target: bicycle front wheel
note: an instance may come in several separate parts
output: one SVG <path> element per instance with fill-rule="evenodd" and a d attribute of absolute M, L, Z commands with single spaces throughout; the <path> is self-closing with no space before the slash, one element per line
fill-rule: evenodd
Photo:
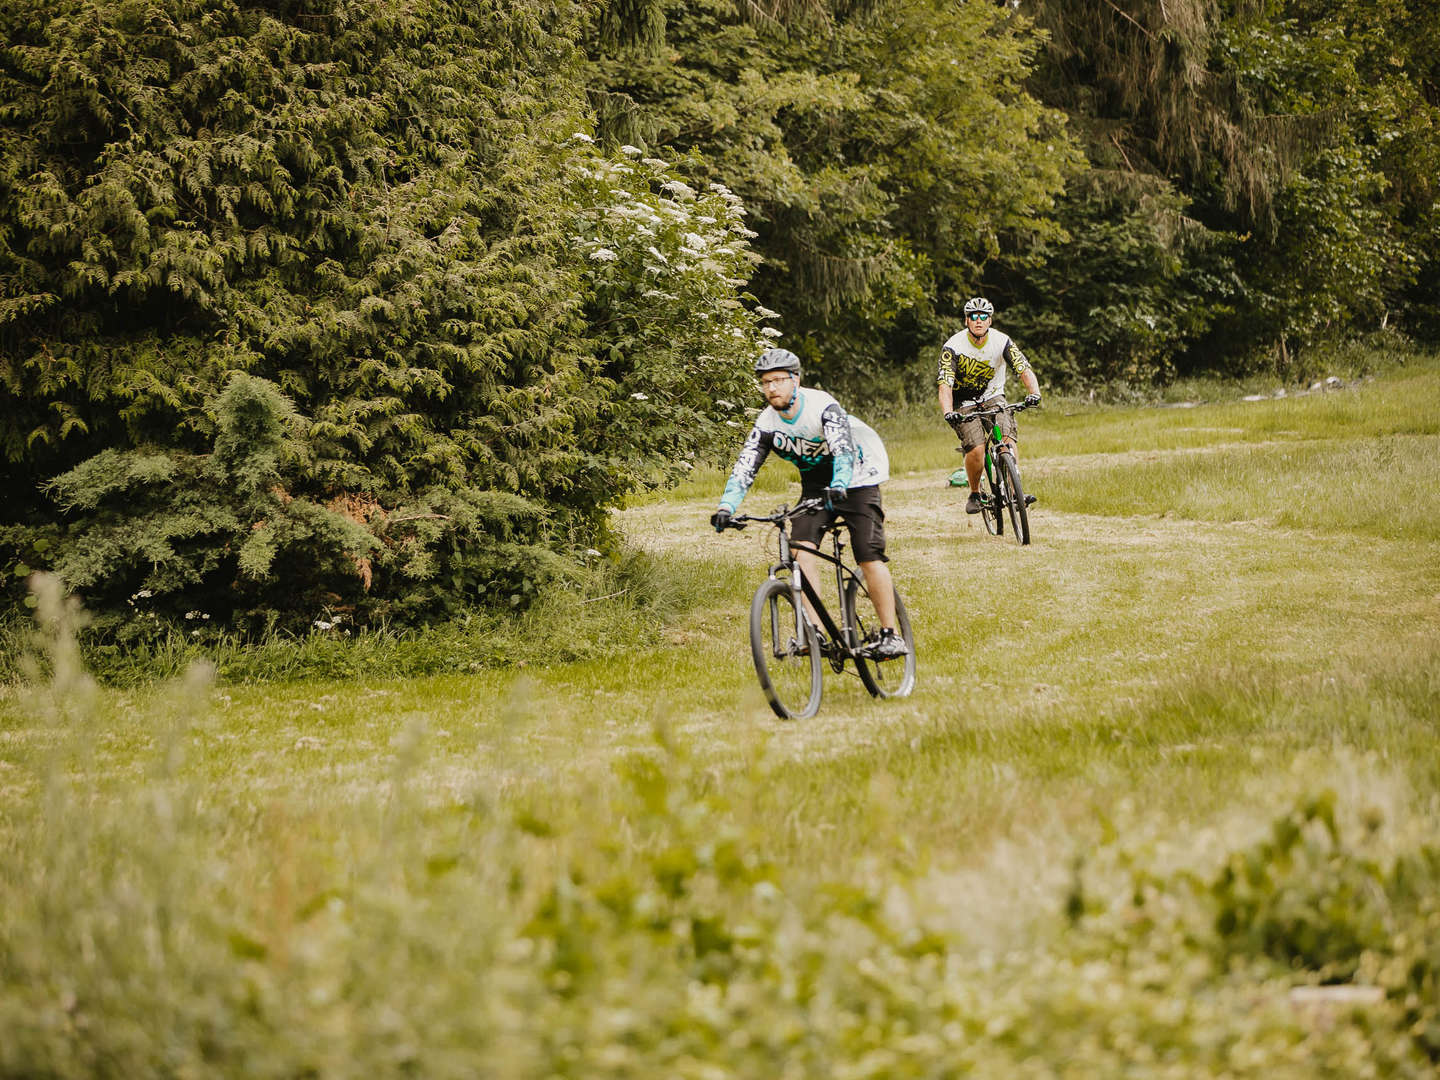
<path fill-rule="evenodd" d="M 822 659 L 818 640 L 802 609 L 797 607 L 789 582 L 778 578 L 769 578 L 756 591 L 751 606 L 750 629 L 752 653 L 759 681 L 774 712 L 783 719 L 803 719 L 815 715 L 820 705 L 822 690 Z"/>
<path fill-rule="evenodd" d="M 850 578 L 845 595 L 845 621 L 855 632 L 855 644 L 859 650 L 855 660 L 860 677 L 869 692 L 877 698 L 904 697 L 914 689 L 916 671 L 916 650 L 907 609 L 899 592 L 895 591 L 895 604 L 898 629 L 909 650 L 904 656 L 881 660 L 870 658 L 864 655 L 863 649 L 879 639 L 881 623 L 867 589 L 859 578 Z"/>
<path fill-rule="evenodd" d="M 998 460 L 998 467 L 1004 479 L 1006 508 L 1012 527 L 1012 534 L 1017 542 L 1022 545 L 1028 545 L 1031 540 L 1027 506 L 1020 480 L 1018 465 L 1010 453 L 1002 453 Z"/>
<path fill-rule="evenodd" d="M 999 460 L 992 462 L 993 472 L 982 479 L 982 483 L 988 488 L 988 503 L 982 504 L 981 515 L 987 530 L 991 535 L 1004 535 L 1004 490 Z"/>

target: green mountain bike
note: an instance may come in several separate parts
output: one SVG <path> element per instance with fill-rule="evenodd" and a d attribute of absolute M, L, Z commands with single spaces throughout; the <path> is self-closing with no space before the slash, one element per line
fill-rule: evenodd
<path fill-rule="evenodd" d="M 838 675 L 851 663 L 865 688 L 876 698 L 903 697 L 913 690 L 916 672 L 916 652 L 908 612 L 897 589 L 895 599 L 898 630 L 909 650 L 903 657 L 879 659 L 868 651 L 879 640 L 881 625 L 862 574 L 846 560 L 838 521 L 823 530 L 815 556 L 834 566 L 834 611 L 823 601 L 817 584 L 805 578 L 791 546 L 788 524 L 794 517 L 819 510 L 821 502 L 811 499 L 769 515 L 732 517 L 728 527 L 740 529 L 751 523 L 771 524 L 777 531 L 778 559 L 753 596 L 750 614 L 750 633 L 753 659 L 760 683 L 774 712 L 781 718 L 803 719 L 815 715 L 821 703 L 823 666 L 827 662 Z M 807 599 L 819 625 L 805 618 Z M 823 550 L 828 539 L 830 552 Z"/>
<path fill-rule="evenodd" d="M 1017 413 L 1029 407 L 1022 402 L 978 410 L 964 414 L 963 420 L 980 419 L 987 422 L 981 494 L 981 517 L 988 532 L 992 535 L 1004 536 L 1008 517 L 1011 535 L 1019 545 L 1030 545 L 1031 535 L 1028 508 L 1036 499 L 1024 493 L 1018 466 L 1012 450 L 1003 443 L 1003 432 L 998 419 L 1002 412 Z M 963 467 L 952 474 L 952 484 L 956 484 L 955 476 L 964 476 Z M 957 452 L 964 453 L 964 447 L 956 447 Z"/>

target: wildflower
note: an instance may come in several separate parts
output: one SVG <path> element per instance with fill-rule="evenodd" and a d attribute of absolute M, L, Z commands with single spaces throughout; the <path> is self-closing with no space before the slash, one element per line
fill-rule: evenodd
<path fill-rule="evenodd" d="M 589 135 L 583 132 L 575 132 L 572 136 L 572 140 L 588 144 L 594 143 L 594 139 Z"/>
<path fill-rule="evenodd" d="M 591 252 L 589 256 L 593 261 L 610 262 L 618 260 L 618 255 L 607 248 L 602 247 Z"/>
<path fill-rule="evenodd" d="M 642 392 L 635 392 L 629 396 L 634 400 L 641 401 L 645 401 L 649 400 L 648 396 Z"/>
<path fill-rule="evenodd" d="M 642 151 L 633 145 L 625 144 L 620 147 L 620 151 L 626 155 L 632 157 L 640 155 Z"/>

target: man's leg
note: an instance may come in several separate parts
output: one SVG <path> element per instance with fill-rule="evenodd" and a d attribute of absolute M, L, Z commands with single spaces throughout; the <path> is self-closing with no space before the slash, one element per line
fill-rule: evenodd
<path fill-rule="evenodd" d="M 979 492 L 981 479 L 983 471 L 984 451 L 984 444 L 978 444 L 970 449 L 965 455 L 964 461 L 969 481 L 969 491 L 974 492 Z"/>
<path fill-rule="evenodd" d="M 898 631 L 893 583 L 887 564 L 879 559 L 857 564 L 864 575 L 867 589 L 882 627 Z"/>

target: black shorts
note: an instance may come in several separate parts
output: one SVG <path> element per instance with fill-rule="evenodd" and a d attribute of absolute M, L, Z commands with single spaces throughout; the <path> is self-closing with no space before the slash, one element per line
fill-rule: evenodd
<path fill-rule="evenodd" d="M 844 501 L 839 504 L 834 512 L 822 509 L 814 513 L 800 515 L 792 520 L 791 531 L 792 542 L 807 543 L 817 547 L 823 529 L 838 518 L 842 520 L 848 529 L 852 551 L 856 562 L 888 561 L 885 551 L 884 516 L 879 484 L 849 489 Z M 820 497 L 810 494 L 805 492 L 805 497 Z"/>

